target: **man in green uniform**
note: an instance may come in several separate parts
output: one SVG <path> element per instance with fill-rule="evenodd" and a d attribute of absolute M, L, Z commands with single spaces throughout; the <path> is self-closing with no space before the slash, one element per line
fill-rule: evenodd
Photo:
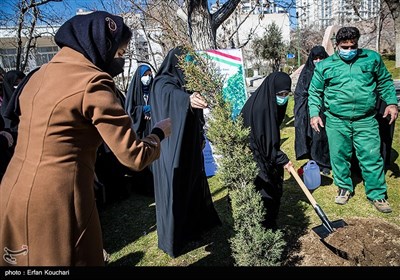
<path fill-rule="evenodd" d="M 328 138 L 331 162 L 335 185 L 339 187 L 338 194 L 335 199 L 336 204 L 345 204 L 354 193 L 354 189 L 351 178 L 350 168 L 353 146 L 359 162 L 365 187 L 366 196 L 380 212 L 387 213 L 392 211 L 387 199 L 387 187 L 385 179 L 383 162 L 380 151 L 380 140 L 378 123 L 375 117 L 376 112 L 375 107 L 378 98 L 382 98 L 388 105 L 385 110 L 383 117 L 391 118 L 389 124 L 393 123 L 398 116 L 397 97 L 391 76 L 384 64 L 380 55 L 376 51 L 358 48 L 358 42 L 360 35 L 359 30 L 354 27 L 343 27 L 337 32 L 336 39 L 337 50 L 334 54 L 317 64 L 310 86 L 309 95 L 310 124 L 315 131 L 319 132 L 319 127 L 325 127 L 319 115 L 322 105 L 326 110 L 326 130 Z"/>

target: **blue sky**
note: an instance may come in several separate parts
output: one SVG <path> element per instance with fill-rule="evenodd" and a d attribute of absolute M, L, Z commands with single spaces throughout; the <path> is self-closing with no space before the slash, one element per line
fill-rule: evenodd
<path fill-rule="evenodd" d="M 67 19 L 75 15 L 78 8 L 84 8 L 89 10 L 97 8 L 98 9 L 102 9 L 99 3 L 102 1 L 96 0 L 63 0 L 63 2 L 51 2 L 45 6 L 54 11 L 60 16 L 65 19 Z M 15 14 L 12 11 L 18 1 L 19 0 L 1 0 L 0 11 L 5 12 L 9 14 Z M 290 10 L 291 20 L 291 25 L 295 24 L 295 10 L 294 8 Z M 209 5 L 215 3 L 215 0 L 209 0 Z M 114 2 L 109 0 L 104 0 L 104 2 Z M 290 3 L 290 0 L 284 0 L 282 1 Z M 104 9 L 112 13 L 112 11 L 108 9 Z M 221 4 L 225 2 L 224 0 L 221 0 Z M 283 0 L 277 0 L 278 2 Z"/>
<path fill-rule="evenodd" d="M 76 10 L 79 8 L 85 8 L 90 9 L 99 6 L 99 0 L 64 0 L 61 2 L 51 2 L 46 4 L 46 7 L 56 11 L 61 15 L 69 18 L 76 14 Z M 12 12 L 16 6 L 19 0 L 1 0 L 0 11 L 8 13 Z M 107 0 L 104 2 L 109 1 Z"/>

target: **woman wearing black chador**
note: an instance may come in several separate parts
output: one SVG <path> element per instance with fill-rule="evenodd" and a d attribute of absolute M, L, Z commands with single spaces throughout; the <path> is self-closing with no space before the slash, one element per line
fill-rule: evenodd
<path fill-rule="evenodd" d="M 318 133 L 311 129 L 308 105 L 308 91 L 311 79 L 313 75 L 316 64 L 328 57 L 328 55 L 323 46 L 314 46 L 311 50 L 306 63 L 300 74 L 294 93 L 294 110 L 295 142 L 295 154 L 297 160 L 308 159 L 314 160 L 320 167 L 324 174 L 329 174 L 331 168 L 328 143 L 326 132 L 323 126 Z M 320 115 L 325 123 L 325 119 L 324 110 L 322 108 Z"/>
<path fill-rule="evenodd" d="M 250 127 L 250 149 L 252 150 L 254 159 L 257 163 L 259 172 L 254 182 L 256 188 L 260 193 L 266 209 L 266 215 L 263 224 L 267 229 L 277 229 L 277 225 L 276 221 L 278 216 L 283 189 L 283 182 L 284 168 L 287 169 L 293 165 L 284 152 L 280 148 L 280 126 L 284 120 L 291 86 L 291 79 L 288 74 L 281 72 L 274 72 L 268 76 L 246 102 L 241 112 L 243 119 L 244 126 Z"/>

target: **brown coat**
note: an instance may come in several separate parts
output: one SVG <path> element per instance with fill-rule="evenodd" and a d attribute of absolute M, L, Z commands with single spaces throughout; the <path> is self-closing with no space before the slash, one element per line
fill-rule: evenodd
<path fill-rule="evenodd" d="M 103 139 L 120 161 L 125 165 L 135 170 L 141 170 L 160 156 L 160 140 L 154 133 L 139 141 L 131 127 L 131 119 L 125 112 L 116 95 L 114 83 L 111 77 L 96 67 L 81 54 L 65 46 L 52 60 L 33 75 L 25 87 L 20 97 L 21 114 L 18 139 L 15 153 L 0 185 L 0 247 L 2 254 L 0 265 L 47 266 L 104 265 L 102 235 L 96 206 L 93 186 L 96 151 Z"/>

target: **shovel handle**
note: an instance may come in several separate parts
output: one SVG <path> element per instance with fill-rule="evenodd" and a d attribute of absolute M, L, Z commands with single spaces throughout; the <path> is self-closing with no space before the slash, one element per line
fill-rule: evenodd
<path fill-rule="evenodd" d="M 292 166 L 290 166 L 289 170 L 292 175 L 300 186 L 310 202 L 312 204 L 313 208 L 317 207 L 317 205 L 316 201 L 309 190 L 308 189 L 302 180 Z"/>

